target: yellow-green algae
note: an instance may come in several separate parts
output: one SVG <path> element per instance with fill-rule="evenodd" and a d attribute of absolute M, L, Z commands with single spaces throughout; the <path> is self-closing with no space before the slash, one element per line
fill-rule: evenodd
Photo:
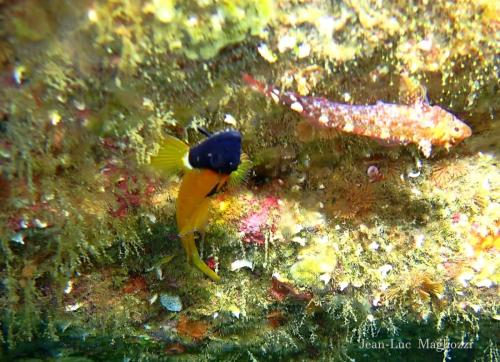
<path fill-rule="evenodd" d="M 442 358 L 498 360 L 495 331 L 498 327 L 498 235 L 499 212 L 498 137 L 498 4 L 494 1 L 433 2 L 375 1 L 236 1 L 85 1 L 81 2 L 24 0 L 15 2 L 0 1 L 0 68 L 3 82 L 0 92 L 0 293 L 1 355 L 9 359 L 42 358 L 117 360 L 163 360 L 178 352 L 178 358 L 215 360 L 226 359 L 251 360 L 405 358 Z M 195 141 L 201 138 L 192 128 L 200 124 L 212 130 L 228 127 L 226 113 L 231 115 L 244 137 L 244 148 L 257 165 L 246 188 L 217 199 L 203 254 L 216 260 L 224 282 L 214 285 L 185 263 L 173 221 L 176 180 L 161 180 L 144 166 L 165 132 Z M 367 104 L 379 101 L 406 103 L 422 97 L 452 111 L 473 127 L 473 137 L 451 151 L 437 150 L 426 160 L 412 147 L 386 148 L 363 139 L 311 128 L 296 115 L 252 92 L 239 81 L 242 71 L 286 89 L 355 104 Z M 382 350 L 359 348 L 363 341 L 411 341 L 414 348 L 423 339 L 473 342 L 474 349 Z M 240 222 L 271 204 L 270 219 L 262 225 L 263 245 L 246 245 Z M 157 298 L 163 293 L 180 296 L 184 308 L 179 314 L 165 312 Z M 183 318 L 207 326 L 202 338 L 197 340 L 195 331 L 178 322 Z M 252 260 L 255 270 L 229 271 L 232 261 L 241 259 Z M 373 183 L 365 172 L 374 164 L 385 178 Z M 273 277 L 281 282 L 283 291 L 271 282 Z"/>

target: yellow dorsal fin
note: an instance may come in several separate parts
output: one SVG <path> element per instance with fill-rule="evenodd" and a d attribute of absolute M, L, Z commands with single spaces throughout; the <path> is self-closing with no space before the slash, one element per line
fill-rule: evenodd
<path fill-rule="evenodd" d="M 252 161 L 249 158 L 246 154 L 242 153 L 241 156 L 241 161 L 238 167 L 235 171 L 230 174 L 228 181 L 228 187 L 234 187 L 242 183 L 246 182 L 249 172 L 253 165 Z"/>
<path fill-rule="evenodd" d="M 159 151 L 157 155 L 151 158 L 151 166 L 155 169 L 160 171 L 168 175 L 172 175 L 184 171 L 192 169 L 188 161 L 189 146 L 184 142 L 179 139 L 172 136 L 167 136 L 161 143 Z"/>

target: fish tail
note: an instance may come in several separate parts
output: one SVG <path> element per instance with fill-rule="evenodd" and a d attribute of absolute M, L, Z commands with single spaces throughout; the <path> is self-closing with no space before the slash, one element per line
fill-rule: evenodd
<path fill-rule="evenodd" d="M 179 139 L 172 136 L 167 136 L 161 143 L 158 154 L 151 159 L 151 166 L 155 169 L 163 172 L 167 174 L 173 174 L 192 169 L 187 159 L 189 151 L 189 146 Z"/>
<path fill-rule="evenodd" d="M 193 233 L 189 233 L 189 234 L 181 236 L 181 240 L 186 251 L 189 263 L 191 263 L 202 272 L 211 279 L 216 282 L 220 281 L 220 277 L 211 269 L 206 265 L 199 255 L 196 246 Z"/>
<path fill-rule="evenodd" d="M 250 75 L 246 73 L 243 73 L 242 79 L 253 89 L 263 94 L 268 97 L 272 98 L 275 103 L 282 103 L 288 105 L 294 102 L 288 100 L 290 98 L 289 94 L 294 94 L 287 91 L 283 96 L 279 89 L 269 85 L 267 85 L 255 79 Z"/>
<path fill-rule="evenodd" d="M 219 282 L 221 278 L 211 269 L 202 261 L 198 254 L 199 253 L 196 253 L 192 255 L 192 262 L 194 266 L 215 282 Z"/>
<path fill-rule="evenodd" d="M 269 87 L 263 83 L 257 80 L 247 73 L 243 73 L 242 77 L 243 81 L 253 89 L 267 96 L 269 96 L 269 95 L 271 91 L 270 87 Z"/>

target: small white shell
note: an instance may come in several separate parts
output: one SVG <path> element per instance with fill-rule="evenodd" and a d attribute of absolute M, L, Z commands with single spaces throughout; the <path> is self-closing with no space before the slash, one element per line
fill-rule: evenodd
<path fill-rule="evenodd" d="M 42 222 L 42 221 L 38 219 L 34 219 L 33 222 L 34 226 L 37 228 L 42 228 L 42 229 L 47 227 L 48 225 L 48 223 L 46 222 Z"/>
<path fill-rule="evenodd" d="M 295 236 L 292 238 L 292 242 L 295 242 L 302 246 L 305 246 L 307 242 L 308 241 L 304 238 L 300 236 Z"/>
<path fill-rule="evenodd" d="M 385 278 L 389 272 L 393 269 L 392 265 L 388 264 L 385 264 L 378 269 L 380 273 L 382 278 Z"/>
<path fill-rule="evenodd" d="M 329 273 L 325 273 L 321 275 L 320 275 L 319 279 L 324 282 L 325 286 L 326 285 L 330 282 L 331 278 L 331 275 Z"/>
<path fill-rule="evenodd" d="M 253 264 L 251 261 L 244 259 L 240 259 L 242 260 L 237 260 L 232 263 L 231 266 L 231 271 L 235 271 L 241 269 L 241 268 L 246 267 L 252 270 L 253 270 Z"/>
<path fill-rule="evenodd" d="M 75 311 L 82 307 L 83 304 L 81 303 L 74 303 L 76 304 L 68 305 L 65 307 L 65 311 L 70 312 Z"/>
<path fill-rule="evenodd" d="M 150 305 L 151 304 L 155 303 L 155 302 L 158 298 L 158 294 L 154 294 L 149 300 Z"/>
<path fill-rule="evenodd" d="M 276 62 L 277 58 L 276 56 L 268 46 L 264 43 L 261 43 L 257 49 L 259 53 L 264 59 L 270 63 L 272 63 Z"/>
<path fill-rule="evenodd" d="M 349 285 L 349 282 L 347 281 L 343 281 L 339 283 L 339 290 L 342 291 L 346 289 Z"/>
<path fill-rule="evenodd" d="M 291 107 L 291 109 L 299 113 L 301 113 L 303 111 L 303 107 L 299 102 L 296 102 L 292 103 L 290 107 Z"/>
<path fill-rule="evenodd" d="M 16 233 L 11 239 L 11 241 L 15 242 L 19 244 L 24 245 L 24 236 L 20 233 Z"/>
<path fill-rule="evenodd" d="M 311 46 L 305 42 L 298 47 L 298 51 L 297 56 L 301 59 L 306 57 L 310 55 L 311 50 Z"/>
<path fill-rule="evenodd" d="M 480 288 L 489 288 L 493 286 L 493 282 L 489 279 L 484 279 L 475 283 L 476 286 Z"/>
<path fill-rule="evenodd" d="M 237 123 L 235 118 L 230 114 L 225 114 L 224 118 L 224 122 L 227 124 L 234 126 L 237 126 Z"/>
<path fill-rule="evenodd" d="M 73 286 L 73 280 L 69 280 L 67 283 L 66 288 L 65 286 L 64 292 L 65 294 L 69 294 L 72 290 Z"/>

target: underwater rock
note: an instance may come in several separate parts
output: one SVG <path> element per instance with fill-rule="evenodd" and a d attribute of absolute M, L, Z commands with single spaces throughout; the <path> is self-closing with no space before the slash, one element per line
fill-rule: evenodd
<path fill-rule="evenodd" d="M 243 233 L 243 241 L 248 244 L 261 245 L 265 245 L 265 236 L 268 232 L 276 229 L 276 225 L 277 212 L 280 210 L 279 199 L 273 196 L 267 196 L 267 197 L 251 200 L 251 204 L 252 208 L 248 215 L 240 221 L 239 232 Z"/>
<path fill-rule="evenodd" d="M 123 292 L 126 293 L 134 293 L 147 290 L 148 287 L 145 278 L 141 276 L 137 276 L 129 279 L 125 284 L 123 288 Z"/>
<path fill-rule="evenodd" d="M 47 36 L 51 33 L 53 24 L 47 11 L 41 3 L 31 0 L 18 1 L 17 4 L 8 9 L 10 17 L 8 17 L 9 25 L 13 28 L 15 36 L 22 40 L 31 41 L 40 41 L 47 38 Z"/>
<path fill-rule="evenodd" d="M 174 312 L 179 312 L 183 309 L 182 302 L 179 296 L 166 294 L 162 294 L 160 297 L 160 302 L 161 304 L 166 310 Z"/>
<path fill-rule="evenodd" d="M 300 301 L 305 301 L 307 302 L 311 300 L 313 296 L 310 292 L 303 292 L 299 291 L 293 286 L 289 283 L 285 281 L 281 280 L 281 278 L 277 275 L 273 275 L 272 280 L 272 285 L 270 289 L 270 293 L 273 297 L 279 301 L 283 301 L 289 296 L 294 299 Z"/>
<path fill-rule="evenodd" d="M 157 360 L 188 352 L 179 359 L 236 360 L 379 360 L 430 359 L 489 360 L 498 356 L 496 336 L 500 240 L 499 236 L 498 115 L 498 0 L 412 2 L 412 6 L 399 1 L 294 1 L 244 0 L 234 2 L 158 0 L 132 1 L 0 0 L 0 109 L 0 326 L 0 360 L 44 358 L 111 360 Z M 146 165 L 167 133 L 191 144 L 204 138 L 193 129 L 200 125 L 212 131 L 234 126 L 242 133 L 242 149 L 256 165 L 246 188 L 213 195 L 217 222 L 210 223 L 202 257 L 225 278 L 216 285 L 187 267 L 175 223 L 175 199 L 179 186 L 178 177 L 164 178 L 157 184 Z M 415 112 L 414 100 L 426 99 L 469 123 L 474 132 L 461 147 L 433 150 L 431 158 L 419 160 L 416 147 L 385 148 L 364 137 L 352 127 L 363 122 L 351 113 L 362 110 L 366 115 Z M 418 346 L 418 337 L 454 341 L 470 337 L 475 342 L 473 350 L 393 350 L 359 349 L 359 342 L 413 337 L 413 346 Z M 310 102 L 290 104 L 291 111 L 252 94 L 241 81 L 241 72 L 251 72 Z M 335 120 L 345 111 L 343 133 L 302 119 L 314 100 Z M 418 144 L 423 151 L 431 152 L 426 143 Z M 395 125 L 391 125 L 389 136 L 397 135 Z M 270 279 L 277 271 L 285 277 Z M 70 321 L 58 328 L 60 318 Z"/>
<path fill-rule="evenodd" d="M 206 334 L 210 325 L 204 321 L 190 320 L 185 316 L 183 314 L 180 318 L 176 328 L 179 334 L 186 337 L 189 337 L 195 340 L 199 340 L 203 338 Z"/>
<path fill-rule="evenodd" d="M 337 262 L 336 252 L 326 237 L 320 238 L 316 237 L 312 239 L 310 245 L 302 249 L 299 254 L 299 260 L 290 267 L 290 275 L 293 280 L 300 285 L 322 288 L 330 281 L 330 276 L 335 269 Z"/>
<path fill-rule="evenodd" d="M 164 350 L 167 355 L 177 355 L 186 352 L 186 347 L 183 345 L 179 343 L 174 343 L 165 347 L 165 350 Z"/>

